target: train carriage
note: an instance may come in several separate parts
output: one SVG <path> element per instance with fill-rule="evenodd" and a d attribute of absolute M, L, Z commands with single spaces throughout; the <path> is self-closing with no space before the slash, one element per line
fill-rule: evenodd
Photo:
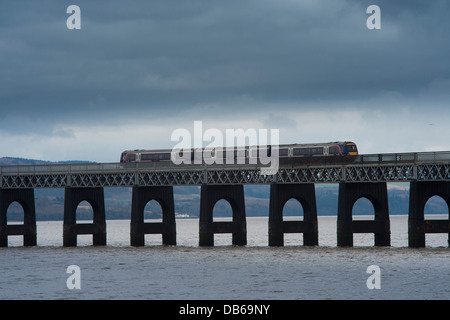
<path fill-rule="evenodd" d="M 275 156 L 274 146 L 252 146 L 248 147 L 239 147 L 233 148 L 230 153 L 228 148 L 217 148 L 194 150 L 185 150 L 177 155 L 178 159 L 183 159 L 187 162 L 196 163 L 203 161 L 208 164 L 209 163 L 223 164 L 230 163 L 230 160 L 237 164 L 246 163 L 256 163 L 257 158 L 267 158 Z M 278 158 L 282 161 L 298 159 L 309 159 L 307 160 L 330 158 L 328 157 L 343 158 L 351 158 L 359 154 L 356 144 L 350 141 L 344 141 L 342 142 L 314 143 L 315 144 L 286 144 L 278 146 Z M 172 150 L 164 149 L 158 150 L 127 150 L 121 153 L 120 162 L 124 163 L 135 162 L 168 162 L 172 160 Z"/>

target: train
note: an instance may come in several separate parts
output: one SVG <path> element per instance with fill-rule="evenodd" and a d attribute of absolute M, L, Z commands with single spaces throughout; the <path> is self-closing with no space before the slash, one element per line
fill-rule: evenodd
<path fill-rule="evenodd" d="M 358 149 L 356 143 L 349 141 L 337 141 L 335 142 L 299 144 L 286 144 L 278 146 L 278 157 L 280 161 L 287 160 L 296 160 L 307 159 L 313 161 L 320 159 L 326 159 L 332 157 L 336 159 L 351 159 L 358 155 Z M 120 159 L 120 163 L 145 162 L 167 162 L 172 161 L 171 156 L 172 150 L 168 149 L 160 149 L 158 150 L 126 150 L 122 152 Z M 244 147 L 233 147 L 233 154 L 235 162 L 240 163 L 239 160 L 244 163 L 249 163 L 252 158 L 264 157 L 272 157 L 272 145 L 262 149 L 256 146 Z M 227 151 L 219 149 L 212 148 L 203 153 L 205 149 L 201 152 L 196 152 L 191 148 L 190 156 L 192 163 L 198 163 L 198 159 L 206 154 L 210 156 L 210 159 L 216 163 L 224 163 L 227 158 Z M 259 152 L 264 149 L 265 155 L 260 155 Z M 219 158 L 222 162 L 218 162 Z M 204 158 L 199 159 L 204 160 Z"/>

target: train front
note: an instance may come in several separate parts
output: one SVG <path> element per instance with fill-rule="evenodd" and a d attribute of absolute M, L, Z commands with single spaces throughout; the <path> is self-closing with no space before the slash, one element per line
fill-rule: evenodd
<path fill-rule="evenodd" d="M 353 142 L 346 142 L 345 145 L 347 150 L 346 154 L 351 155 L 349 156 L 354 156 L 358 155 L 358 150 L 356 144 Z"/>

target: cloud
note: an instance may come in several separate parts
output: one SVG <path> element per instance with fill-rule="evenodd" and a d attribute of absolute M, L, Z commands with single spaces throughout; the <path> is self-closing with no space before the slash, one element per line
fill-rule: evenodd
<path fill-rule="evenodd" d="M 276 114 L 270 113 L 268 118 L 264 122 L 264 126 L 270 128 L 296 128 L 297 126 L 297 122 L 291 118 L 290 118 L 286 115 L 280 114 Z"/>
<path fill-rule="evenodd" d="M 72 139 L 77 137 L 72 129 L 70 129 L 60 127 L 55 127 L 52 132 L 52 136 L 64 138 L 70 138 Z"/>
<path fill-rule="evenodd" d="M 443 124 L 448 121 L 447 105 L 450 74 L 450 44 L 446 40 L 450 22 L 446 16 L 450 6 L 447 1 L 409 1 L 407 5 L 400 1 L 378 1 L 382 14 L 382 30 L 366 29 L 366 9 L 373 1 L 333 0 L 303 1 L 286 0 L 176 1 L 133 1 L 133 6 L 124 1 L 113 0 L 106 3 L 80 0 L 82 30 L 66 29 L 66 9 L 70 1 L 27 1 L 3 3 L 0 15 L 0 130 L 6 153 L 37 154 L 42 149 L 42 156 L 59 151 L 62 158 L 82 156 L 111 160 L 116 150 L 136 145 L 166 145 L 171 142 L 164 140 L 175 128 L 192 126 L 193 121 L 201 120 L 215 128 L 280 127 L 281 138 L 291 142 L 348 139 L 363 141 L 362 150 L 425 150 L 433 146 L 446 147 Z M 149 136 L 146 125 L 151 135 L 147 142 L 134 132 Z M 83 152 L 83 143 L 90 143 L 89 152 Z M 93 135 L 91 144 L 84 131 Z M 436 130 L 426 127 L 430 123 L 435 124 Z M 108 147 L 110 152 L 98 151 Z"/>

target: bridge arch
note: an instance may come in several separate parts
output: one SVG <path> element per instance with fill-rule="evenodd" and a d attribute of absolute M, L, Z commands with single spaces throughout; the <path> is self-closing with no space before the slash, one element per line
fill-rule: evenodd
<path fill-rule="evenodd" d="M 213 206 L 212 211 L 213 221 L 213 225 L 216 229 L 216 232 L 214 232 L 214 243 L 225 243 L 229 242 L 230 236 L 232 240 L 232 232 L 226 232 L 226 230 L 223 226 L 227 224 L 229 225 L 234 221 L 235 217 L 234 213 L 237 212 L 237 203 L 228 197 L 224 196 L 216 201 Z"/>
<path fill-rule="evenodd" d="M 233 218 L 233 207 L 231 203 L 234 202 L 230 199 L 228 199 L 225 197 L 222 198 L 217 200 L 213 207 L 213 218 L 215 212 L 217 218 L 224 218 L 228 220 Z M 218 212 L 220 216 L 217 216 Z M 235 203 L 232 204 L 236 205 Z"/>
<path fill-rule="evenodd" d="M 450 220 L 450 204 L 445 198 L 450 198 L 443 194 L 437 194 L 428 198 L 424 206 L 424 219 L 432 224 L 438 222 L 440 220 L 444 221 L 448 219 Z M 437 244 L 437 243 L 441 243 L 445 235 L 444 233 L 426 234 L 426 241 L 432 241 Z M 447 241 L 450 247 L 450 221 L 449 222 L 449 231 Z"/>
<path fill-rule="evenodd" d="M 14 201 L 9 204 L 9 205 L 6 210 L 7 210 L 7 224 L 9 224 L 9 222 L 13 222 L 15 224 L 23 223 L 24 222 L 25 210 L 24 206 L 27 206 L 21 201 Z"/>
<path fill-rule="evenodd" d="M 282 219 L 283 223 L 294 223 L 304 221 L 304 210 L 305 212 L 304 206 L 308 211 L 308 204 L 303 198 L 294 196 L 288 199 L 284 204 L 282 210 Z M 299 233 L 289 232 L 283 235 L 283 244 L 294 244 L 294 245 L 299 243 L 300 237 Z"/>
<path fill-rule="evenodd" d="M 303 219 L 304 215 L 305 208 L 306 206 L 306 210 L 310 210 L 308 207 L 309 204 L 303 199 L 299 197 L 294 196 L 286 200 L 286 201 L 283 206 L 282 210 L 283 214 L 283 221 L 286 216 L 293 217 L 300 217 L 300 219 Z"/>
<path fill-rule="evenodd" d="M 378 212 L 381 207 L 379 201 L 373 197 L 369 195 L 362 195 L 353 203 L 352 210 L 352 221 L 374 221 L 375 217 L 376 207 L 378 208 Z M 370 241 L 373 241 L 374 233 L 354 233 L 353 236 L 354 241 L 361 243 L 370 243 Z"/>
<path fill-rule="evenodd" d="M 363 193 L 357 196 L 353 201 L 351 205 L 352 219 L 355 215 L 359 215 L 357 210 L 361 210 L 359 213 L 363 215 L 373 216 L 374 220 L 383 220 L 387 218 L 389 213 L 386 207 L 387 203 L 387 186 L 386 189 L 386 194 L 382 191 L 373 194 L 369 193 Z M 384 186 L 378 186 L 378 188 L 384 189 Z"/>
<path fill-rule="evenodd" d="M 440 214 L 445 215 L 445 213 L 440 213 L 435 210 L 444 209 L 446 209 L 447 213 L 446 214 L 450 216 L 450 196 L 445 194 L 440 193 L 436 193 L 436 194 L 431 195 L 425 200 L 424 207 L 424 215 L 429 214 Z M 434 203 L 442 208 L 434 208 L 431 206 L 433 201 Z"/>
<path fill-rule="evenodd" d="M 384 211 L 383 203 L 380 202 L 380 199 L 373 196 L 369 194 L 363 194 L 356 199 L 353 203 L 352 208 L 352 220 L 356 216 L 366 216 L 363 218 L 367 218 L 371 220 L 379 219 L 384 217 Z"/>
<path fill-rule="evenodd" d="M 86 200 L 81 200 L 76 206 L 76 221 L 84 220 L 93 221 L 94 211 L 94 207 L 91 202 L 90 202 Z"/>
<path fill-rule="evenodd" d="M 144 221 L 162 222 L 163 215 L 163 211 L 164 211 L 163 207 L 166 203 L 160 199 L 151 199 L 145 204 L 143 213 Z"/>

